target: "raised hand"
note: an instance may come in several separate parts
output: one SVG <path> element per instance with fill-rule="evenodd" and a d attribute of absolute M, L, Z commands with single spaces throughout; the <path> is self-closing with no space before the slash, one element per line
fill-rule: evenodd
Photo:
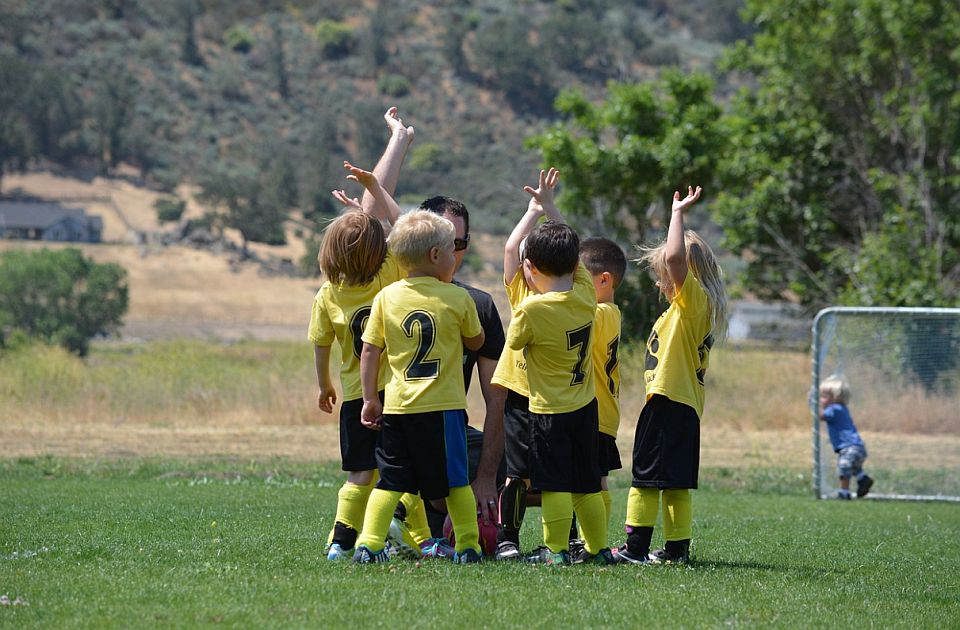
<path fill-rule="evenodd" d="M 698 185 L 695 190 L 691 187 L 688 186 L 688 193 L 685 198 L 681 200 L 679 191 L 675 191 L 672 204 L 672 211 L 677 211 L 686 212 L 700 197 L 702 189 Z"/>
<path fill-rule="evenodd" d="M 364 186 L 368 191 L 380 185 L 376 177 L 371 171 L 367 171 L 353 165 L 348 161 L 344 160 L 343 165 L 344 167 L 350 174 L 346 176 L 346 179 L 357 182 Z"/>
<path fill-rule="evenodd" d="M 548 171 L 541 170 L 539 175 L 538 186 L 535 190 L 532 186 L 524 186 L 523 191 L 531 195 L 531 199 L 528 205 L 528 211 L 541 212 L 549 212 L 555 208 L 554 203 L 554 189 L 558 181 L 559 175 L 559 171 L 555 168 L 551 167 Z"/>
<path fill-rule="evenodd" d="M 408 137 L 409 141 L 413 139 L 415 131 L 413 126 L 405 127 L 398 114 L 398 108 L 394 106 L 388 109 L 384 115 L 384 119 L 392 135 L 398 135 Z"/>
<path fill-rule="evenodd" d="M 361 210 L 362 208 L 359 199 L 355 197 L 351 198 L 342 190 L 334 190 L 330 192 L 338 202 L 342 204 L 346 208 L 352 210 Z"/>

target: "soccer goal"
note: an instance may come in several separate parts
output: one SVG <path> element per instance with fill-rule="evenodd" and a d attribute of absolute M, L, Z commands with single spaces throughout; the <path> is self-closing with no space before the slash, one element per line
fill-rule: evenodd
<path fill-rule="evenodd" d="M 818 312 L 812 327 L 812 386 L 809 399 L 813 431 L 813 486 L 817 498 L 835 497 L 837 487 L 836 460 L 825 425 L 819 418 L 818 386 L 828 375 L 841 374 L 849 384 L 852 393 L 848 407 L 869 453 L 863 468 L 876 482 L 867 498 L 960 501 L 960 308 L 829 307 Z"/>

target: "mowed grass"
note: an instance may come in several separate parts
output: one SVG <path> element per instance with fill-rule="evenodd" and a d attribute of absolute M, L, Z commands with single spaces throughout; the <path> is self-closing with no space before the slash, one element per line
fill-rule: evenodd
<path fill-rule="evenodd" d="M 960 625 L 960 570 L 960 505 L 938 503 L 814 501 L 803 484 L 784 482 L 776 472 L 754 468 L 736 492 L 726 489 L 722 473 L 705 469 L 703 488 L 695 493 L 695 561 L 692 567 L 579 566 L 556 568 L 489 563 L 465 567 L 437 561 L 359 567 L 325 561 L 322 551 L 342 477 L 337 468 L 280 460 L 242 461 L 115 460 L 110 462 L 43 458 L 0 461 L 0 592 L 11 603 L 0 606 L 0 627 L 463 627 L 873 627 L 940 628 Z M 620 542 L 627 479 L 615 478 L 611 542 Z M 530 509 L 523 535 L 526 546 L 539 544 L 539 509 Z"/>

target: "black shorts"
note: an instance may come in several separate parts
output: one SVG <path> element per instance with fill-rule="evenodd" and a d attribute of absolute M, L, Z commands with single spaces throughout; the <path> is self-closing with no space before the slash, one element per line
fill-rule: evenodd
<path fill-rule="evenodd" d="M 380 437 L 380 431 L 369 429 L 363 426 L 360 421 L 363 402 L 362 398 L 342 402 L 340 407 L 339 434 L 342 470 L 350 472 L 373 470 L 377 468 L 375 450 Z M 384 392 L 380 390 L 379 395 L 382 403 Z"/>
<path fill-rule="evenodd" d="M 406 414 L 387 414 L 383 416 L 380 442 L 376 449 L 376 456 L 380 477 L 377 487 L 381 489 L 419 494 L 426 500 L 447 498 L 450 488 L 469 485 L 467 456 L 465 412 L 461 410 Z"/>
<path fill-rule="evenodd" d="M 598 435 L 598 466 L 602 477 L 608 476 L 611 471 L 621 469 L 622 464 L 618 447 L 615 438 L 601 431 Z"/>
<path fill-rule="evenodd" d="M 698 485 L 700 442 L 700 421 L 695 410 L 688 405 L 673 401 L 663 395 L 653 395 L 646 403 L 638 419 L 633 450 L 632 486 L 638 488 L 679 489 L 695 489 Z"/>
<path fill-rule="evenodd" d="M 507 477 L 526 479 L 531 478 L 531 453 L 530 430 L 531 417 L 528 398 L 508 389 L 504 407 L 504 450 Z"/>
<path fill-rule="evenodd" d="M 530 413 L 531 423 L 532 466 L 531 477 L 533 486 L 543 491 L 582 493 L 600 492 L 600 472 L 597 460 L 599 431 L 596 398 L 576 411 L 554 414 Z"/>

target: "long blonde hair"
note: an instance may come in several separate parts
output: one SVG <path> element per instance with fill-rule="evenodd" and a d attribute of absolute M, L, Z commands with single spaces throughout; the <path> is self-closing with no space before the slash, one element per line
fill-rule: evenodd
<path fill-rule="evenodd" d="M 361 286 L 367 284 L 373 280 L 386 258 L 387 248 L 384 229 L 379 220 L 368 214 L 358 211 L 349 211 L 330 223 L 324 230 L 324 237 L 317 256 L 320 268 L 329 281 L 350 286 Z"/>
<path fill-rule="evenodd" d="M 723 277 L 723 272 L 712 249 L 695 231 L 687 229 L 684 233 L 684 238 L 688 271 L 697 279 L 707 296 L 709 304 L 711 328 L 715 343 L 720 343 L 726 338 L 728 329 L 728 303 Z M 641 247 L 641 257 L 635 261 L 650 267 L 658 279 L 669 278 L 666 262 L 666 241 L 654 247 Z"/>

